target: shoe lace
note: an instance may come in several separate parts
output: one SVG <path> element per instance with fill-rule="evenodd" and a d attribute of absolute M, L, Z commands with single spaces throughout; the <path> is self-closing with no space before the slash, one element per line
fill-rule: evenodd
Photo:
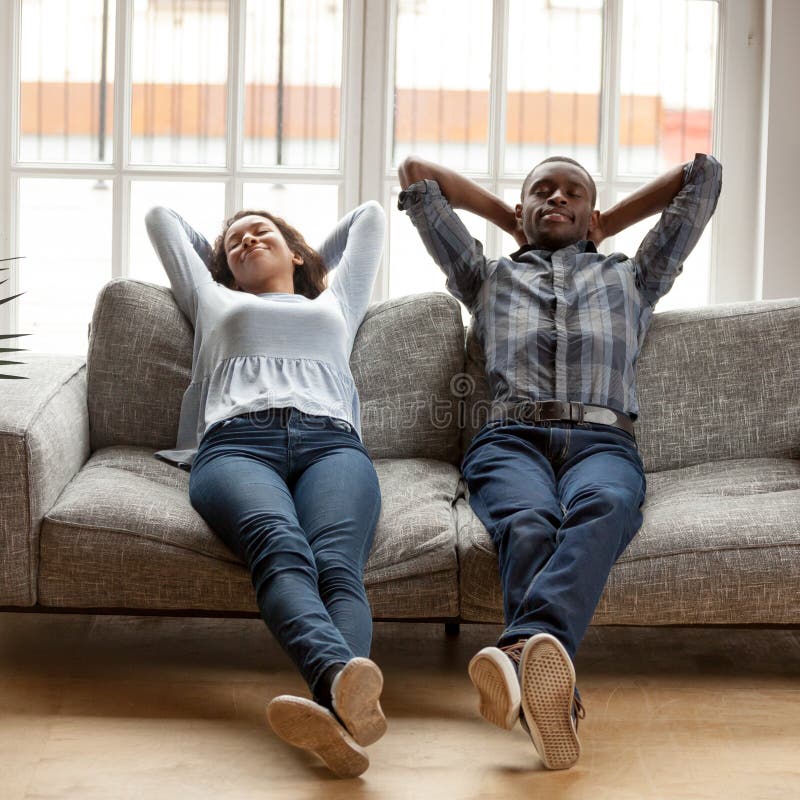
<path fill-rule="evenodd" d="M 512 644 L 500 648 L 508 657 L 518 665 L 520 664 L 522 652 L 527 641 L 523 639 Z"/>
<path fill-rule="evenodd" d="M 582 703 L 575 695 L 573 698 L 572 714 L 573 713 L 575 721 L 575 727 L 577 731 L 579 721 L 584 719 L 586 715 L 585 709 Z"/>

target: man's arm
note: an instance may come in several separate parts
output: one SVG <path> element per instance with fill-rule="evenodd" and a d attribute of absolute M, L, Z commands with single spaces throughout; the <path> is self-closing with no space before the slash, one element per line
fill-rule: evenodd
<path fill-rule="evenodd" d="M 527 243 L 512 207 L 477 183 L 448 168 L 412 155 L 406 158 L 399 167 L 398 172 L 402 190 L 406 189 L 412 184 L 425 179 L 436 180 L 442 193 L 453 208 L 469 211 L 491 222 L 515 238 L 521 246 Z"/>
<path fill-rule="evenodd" d="M 679 164 L 660 176 L 641 187 L 605 212 L 601 212 L 594 223 L 590 225 L 590 238 L 597 246 L 606 238 L 614 235 L 642 220 L 654 214 L 661 213 L 670 203 L 682 188 L 686 164 Z"/>
<path fill-rule="evenodd" d="M 439 181 L 443 181 L 450 194 L 461 200 L 462 206 L 474 211 L 481 205 L 479 197 L 489 204 L 492 195 L 473 184 L 479 190 L 470 201 L 473 190 L 467 185 L 472 183 L 448 169 L 409 156 L 398 170 L 403 189 L 398 198 L 398 209 L 406 212 L 430 256 L 447 277 L 446 285 L 451 294 L 472 310 L 487 274 L 488 263 L 481 242 L 475 239 L 459 217 Z"/>
<path fill-rule="evenodd" d="M 693 249 L 714 212 L 721 190 L 722 167 L 716 159 L 709 155 L 697 154 L 692 162 L 687 163 L 682 169 L 682 185 L 662 212 L 656 224 L 645 237 L 632 260 L 639 288 L 643 298 L 652 306 L 668 291 L 683 268 L 683 263 Z"/>

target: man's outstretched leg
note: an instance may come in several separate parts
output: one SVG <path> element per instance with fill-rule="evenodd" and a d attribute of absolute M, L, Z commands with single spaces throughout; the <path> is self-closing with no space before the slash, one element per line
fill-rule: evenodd
<path fill-rule="evenodd" d="M 507 629 L 507 635 L 530 635 L 521 653 L 519 672 L 521 685 L 521 716 L 545 765 L 556 770 L 573 766 L 581 752 L 576 726 L 584 711 L 575 693 L 575 674 L 572 662 L 602 594 L 610 571 L 642 523 L 640 508 L 645 496 L 645 478 L 634 440 L 626 434 L 603 426 L 566 428 L 556 435 L 565 436 L 564 455 L 556 465 L 559 497 L 565 514 L 557 535 L 555 552 L 529 587 L 514 623 Z"/>
<path fill-rule="evenodd" d="M 492 538 L 497 551 L 506 625 L 511 625 L 519 612 L 528 586 L 554 552 L 557 532 L 561 522 L 562 513 L 558 502 L 555 473 L 546 455 L 548 430 L 517 424 L 486 426 L 475 438 L 464 459 L 462 470 L 470 490 L 470 504 Z M 508 647 L 493 646 L 484 648 L 470 661 L 469 674 L 479 693 L 480 714 L 491 723 L 505 729 L 512 729 L 519 718 L 520 688 L 517 668 L 523 644 L 515 644 L 517 637 L 507 643 L 504 632 L 499 643 Z"/>
<path fill-rule="evenodd" d="M 483 459 L 468 452 L 463 470 L 471 491 L 471 503 L 498 545 L 506 610 L 506 628 L 496 648 L 486 648 L 474 658 L 469 672 L 482 694 L 491 695 L 513 699 L 516 681 L 519 677 L 522 720 L 545 766 L 556 769 L 572 766 L 581 754 L 576 724 L 584 712 L 576 694 L 573 659 L 605 585 L 609 571 L 641 524 L 639 508 L 644 498 L 644 478 L 634 439 L 601 426 L 597 429 L 557 426 L 508 428 L 505 434 L 525 441 L 551 464 L 557 480 L 557 514 L 562 514 L 553 545 L 542 557 L 532 559 L 529 552 L 522 553 L 532 564 L 525 584 L 508 585 L 509 576 L 522 577 L 522 565 L 505 570 L 502 563 L 515 560 L 517 553 L 501 550 L 501 545 L 521 538 L 505 530 L 504 540 L 498 540 L 498 531 L 503 531 L 498 500 L 513 490 L 542 503 L 541 487 L 519 485 L 508 470 L 530 479 L 531 475 L 514 469 L 515 460 L 507 460 L 508 468 L 491 475 Z M 510 715 L 503 720 L 484 716 L 502 727 L 509 727 Z M 508 596 L 514 596 L 515 610 L 509 619 Z M 521 516 L 526 527 L 538 516 Z M 494 457 L 489 465 L 499 467 L 500 460 Z M 515 527 L 512 513 L 508 526 Z"/>

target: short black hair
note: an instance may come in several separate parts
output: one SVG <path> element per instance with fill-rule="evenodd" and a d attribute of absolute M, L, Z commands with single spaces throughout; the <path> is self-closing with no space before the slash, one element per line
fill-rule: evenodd
<path fill-rule="evenodd" d="M 596 185 L 592 177 L 586 168 L 577 161 L 569 157 L 563 156 L 553 156 L 545 159 L 540 162 L 533 167 L 524 179 L 521 190 L 521 198 L 524 199 L 525 188 L 533 173 L 539 167 L 544 164 L 551 162 L 565 162 L 578 167 L 585 173 L 588 179 L 591 191 L 592 209 L 596 206 L 597 192 Z"/>

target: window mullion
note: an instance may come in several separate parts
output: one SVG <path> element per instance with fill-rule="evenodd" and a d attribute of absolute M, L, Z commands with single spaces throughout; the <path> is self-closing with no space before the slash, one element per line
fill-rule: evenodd
<path fill-rule="evenodd" d="M 339 171 L 342 176 L 339 195 L 339 215 L 361 202 L 360 190 L 362 165 L 360 155 L 362 123 L 362 106 L 364 74 L 364 3 L 359 0 L 345 0 L 343 10 L 342 70 L 341 81 L 342 90 L 340 94 Z"/>
<path fill-rule="evenodd" d="M 227 116 L 226 168 L 227 176 L 225 187 L 225 217 L 230 217 L 243 203 L 243 184 L 239 174 L 242 168 L 243 124 L 245 117 L 245 94 L 244 90 L 245 74 L 244 64 L 246 55 L 245 28 L 245 0 L 229 0 L 228 37 L 228 64 L 227 85 L 228 89 Z"/>
<path fill-rule="evenodd" d="M 133 5 L 125 0 L 117 0 L 116 7 L 114 94 L 113 153 L 112 246 L 112 277 L 123 277 L 129 274 L 130 200 L 129 181 L 122 176 L 129 165 L 132 91 L 132 75 L 131 66 Z"/>
<path fill-rule="evenodd" d="M 604 194 L 600 199 L 601 208 L 607 208 L 615 202 L 619 145 L 620 83 L 620 65 L 622 41 L 622 0 L 606 0 L 604 6 L 603 43 L 603 63 L 601 97 L 600 156 L 600 175 L 606 187 Z M 608 245 L 614 245 L 612 239 Z"/>
<path fill-rule="evenodd" d="M 506 119 L 507 57 L 508 25 L 508 0 L 494 0 L 493 9 L 490 99 L 489 134 L 489 160 L 488 169 L 490 180 L 489 188 L 496 194 L 500 192 L 500 178 L 504 173 L 505 135 Z M 487 224 L 486 252 L 498 255 L 501 248 L 501 232 L 494 224 Z"/>
<path fill-rule="evenodd" d="M 361 107 L 360 154 L 360 200 L 375 199 L 382 203 L 387 210 L 387 216 L 391 221 L 391 210 L 388 206 L 392 201 L 391 187 L 396 184 L 396 178 L 389 174 L 391 160 L 392 106 L 389 100 L 393 95 L 394 69 L 396 45 L 396 28 L 397 0 L 386 2 L 373 2 L 365 0 L 362 45 L 362 83 L 360 89 Z M 388 254 L 390 250 L 391 226 L 389 222 L 388 231 L 389 235 L 377 274 L 373 296 L 374 300 L 386 299 L 389 295 Z"/>
<path fill-rule="evenodd" d="M 4 14 L 0 22 L 0 65 L 2 72 L 12 78 L 0 88 L 0 117 L 11 122 L 0 131 L 0 166 L 7 177 L 0 189 L 0 256 L 7 257 L 23 255 L 17 252 L 19 239 L 18 232 L 19 211 L 18 206 L 18 181 L 11 171 L 18 158 L 19 104 L 19 86 L 20 82 L 19 55 L 20 0 L 12 4 L 12 14 Z M 0 308 L 0 323 L 3 333 L 16 333 L 18 329 L 18 303 L 5 303 Z M 7 296 L 19 293 L 18 262 L 6 262 L 3 266 L 10 267 L 9 272 L 0 274 L 8 279 Z"/>

